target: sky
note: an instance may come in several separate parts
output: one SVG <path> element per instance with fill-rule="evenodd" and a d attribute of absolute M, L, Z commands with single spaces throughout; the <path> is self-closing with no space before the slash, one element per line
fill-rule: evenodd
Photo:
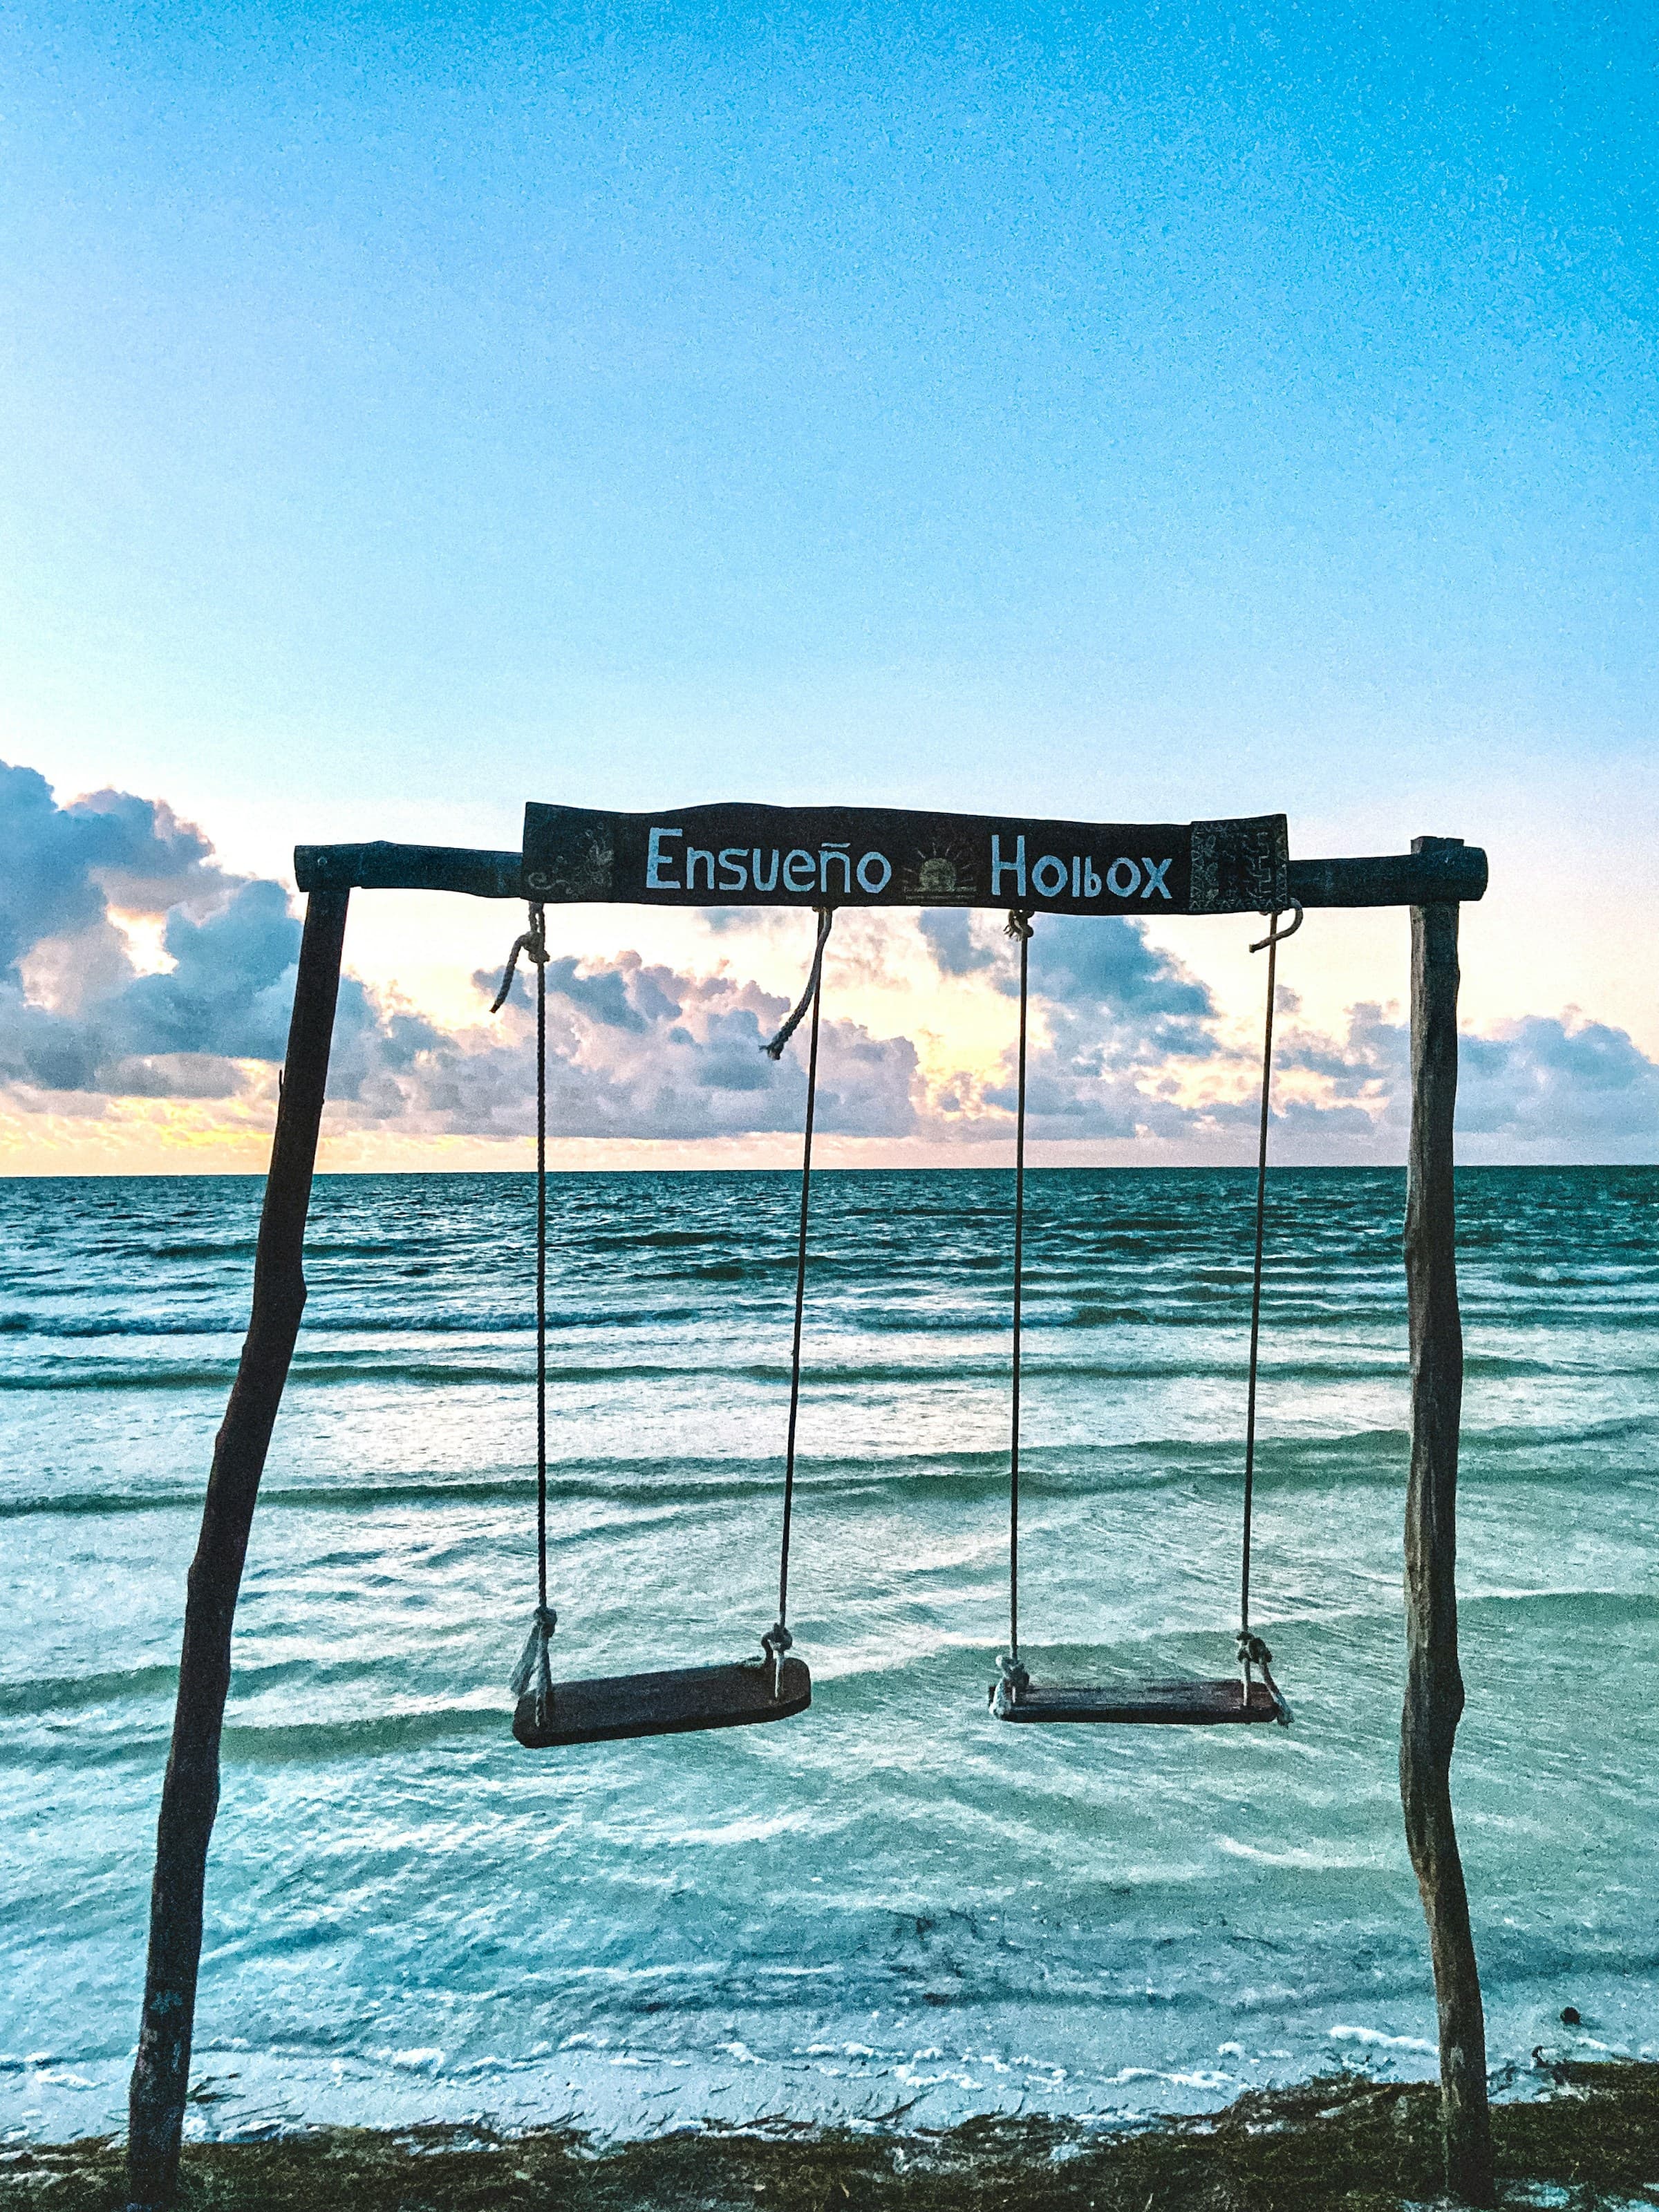
<path fill-rule="evenodd" d="M 293 843 L 373 836 L 515 846 L 526 799 L 641 809 L 725 798 L 927 805 L 1120 821 L 1286 811 L 1294 854 L 1399 851 L 1425 831 L 1484 845 L 1493 887 L 1464 917 L 1462 1156 L 1472 1160 L 1659 1158 L 1659 1009 L 1655 993 L 1656 116 L 1659 33 L 1638 9 L 1301 6 L 195 7 L 36 7 L 1 20 L 0 893 L 0 1169 L 10 1172 L 258 1167 L 267 1142 L 295 932 Z M 557 916 L 557 1158 L 572 1165 L 782 1163 L 799 1121 L 799 1067 L 758 1068 L 758 1042 L 805 971 L 802 919 L 583 908 Z M 1244 924 L 1042 927 L 1033 946 L 1040 1159 L 1158 1164 L 1245 1159 L 1262 982 Z M 386 894 L 358 899 L 327 1166 L 522 1165 L 531 1106 L 526 1009 L 484 1012 L 517 920 L 507 907 Z M 826 973 L 828 1156 L 851 1163 L 1002 1158 L 1008 1146 L 1009 951 L 996 923 L 845 917 Z M 1340 1162 L 1403 1158 L 1404 915 L 1315 915 L 1285 957 L 1280 1157 Z"/>

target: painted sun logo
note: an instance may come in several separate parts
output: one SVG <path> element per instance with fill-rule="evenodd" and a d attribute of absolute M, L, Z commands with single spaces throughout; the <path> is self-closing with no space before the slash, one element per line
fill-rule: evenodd
<path fill-rule="evenodd" d="M 965 902 L 973 898 L 975 886 L 971 859 L 962 848 L 930 850 L 918 854 L 907 873 L 907 887 L 921 902 Z"/>

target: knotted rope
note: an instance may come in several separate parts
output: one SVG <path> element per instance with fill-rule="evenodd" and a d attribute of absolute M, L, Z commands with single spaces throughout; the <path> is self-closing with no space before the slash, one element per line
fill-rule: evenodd
<path fill-rule="evenodd" d="M 532 1617 L 532 1626 L 518 1662 L 509 1680 L 509 1690 L 515 1698 L 523 1697 L 534 1683 L 536 1687 L 538 1718 L 544 1717 L 551 1693 L 550 1653 L 551 1638 L 556 1627 L 556 1613 L 552 1608 L 538 1604 Z"/>
<path fill-rule="evenodd" d="M 538 1601 L 528 1639 L 508 1684 L 513 1696 L 521 1698 L 534 1686 L 538 1725 L 545 1726 L 551 1701 L 550 1647 L 557 1617 L 548 1603 L 547 1539 L 547 951 L 544 905 L 531 904 L 527 929 L 514 940 L 491 1012 L 498 1012 L 506 1003 L 521 952 L 537 969 L 536 1339 Z"/>
<path fill-rule="evenodd" d="M 1261 1637 L 1242 1629 L 1237 1635 L 1237 1656 L 1243 1678 L 1243 1697 L 1249 1698 L 1252 1668 L 1259 1672 L 1273 1703 L 1277 1722 L 1281 1726 L 1290 1726 L 1292 1717 L 1288 1704 L 1270 1671 L 1273 1654 Z"/>
<path fill-rule="evenodd" d="M 1023 1261 L 1026 1132 L 1030 946 L 1034 927 L 1029 912 L 1017 909 L 1009 912 L 1005 933 L 1019 945 L 1019 976 L 1011 1374 L 1010 1450 L 1010 1632 L 1008 1654 L 998 1662 L 1011 1697 L 1017 1698 L 1030 1680 L 1019 1657 L 1018 1596 L 1019 1504 L 1023 1334 Z"/>
<path fill-rule="evenodd" d="M 1279 1723 L 1288 1725 L 1290 1711 L 1269 1671 L 1270 1651 L 1250 1628 L 1249 1615 L 1261 1321 L 1264 1267 L 1265 1216 L 1278 946 L 1298 930 L 1304 916 L 1301 905 L 1292 901 L 1293 919 L 1289 928 L 1280 932 L 1279 913 L 1271 917 L 1268 935 L 1249 946 L 1252 953 L 1266 949 L 1268 954 L 1259 1133 L 1248 1379 L 1238 1651 L 1248 1698 L 1251 1667 L 1258 1667 L 1274 1701 Z"/>
<path fill-rule="evenodd" d="M 775 1062 L 780 1061 L 786 1048 L 810 1008 L 816 1009 L 824 952 L 834 919 L 834 908 L 827 907 L 817 909 L 817 937 L 806 983 L 800 999 L 778 1032 L 762 1049 Z"/>
<path fill-rule="evenodd" d="M 806 987 L 799 1004 L 765 1051 L 776 1061 L 809 1009 L 811 1020 L 798 1234 L 777 1619 L 762 1642 L 772 1662 L 775 1700 L 781 1697 L 782 1659 L 793 1643 L 786 1622 L 800 1389 L 811 1172 L 820 1031 L 821 980 L 823 955 L 833 920 L 833 908 L 823 908 L 817 913 L 817 936 Z"/>
<path fill-rule="evenodd" d="M 544 907 L 538 903 L 529 907 L 529 926 L 514 942 L 497 993 L 490 1008 L 491 1014 L 499 1012 L 507 1001 L 514 977 L 519 959 L 522 952 L 544 972 L 549 958 L 544 936 Z"/>

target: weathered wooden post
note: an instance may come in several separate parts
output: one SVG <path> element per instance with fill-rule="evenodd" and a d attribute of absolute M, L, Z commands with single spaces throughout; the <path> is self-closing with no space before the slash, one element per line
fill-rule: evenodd
<path fill-rule="evenodd" d="M 317 890 L 308 897 L 288 1048 L 257 1249 L 251 1323 L 212 1460 L 198 1548 L 190 1569 L 174 1725 L 158 1822 L 143 2011 L 129 2094 L 128 2192 L 132 2207 L 152 2212 L 173 2202 L 188 2079 L 203 1925 L 205 1864 L 218 1802 L 221 1729 L 229 1682 L 232 1626 L 257 1493 L 306 1298 L 302 1248 L 330 1054 L 349 890 Z"/>
<path fill-rule="evenodd" d="M 1405 1531 L 1407 1679 L 1401 1726 L 1401 1780 L 1407 1837 L 1427 1921 L 1437 2002 L 1446 2184 L 1452 2194 L 1477 2207 L 1495 2204 L 1482 1997 L 1450 1797 L 1449 1766 L 1465 1695 L 1458 1656 L 1455 1575 L 1455 1506 L 1463 1366 L 1455 1249 L 1454 1118 L 1457 1071 L 1458 905 L 1449 901 L 1412 908 L 1411 1062 L 1412 1107 L 1405 1242 L 1412 1376 L 1412 1444 Z M 1444 853 L 1462 841 L 1423 837 L 1413 841 L 1414 853 Z"/>

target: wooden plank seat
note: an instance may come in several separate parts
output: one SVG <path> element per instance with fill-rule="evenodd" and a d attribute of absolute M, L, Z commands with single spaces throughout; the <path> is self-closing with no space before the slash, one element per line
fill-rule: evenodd
<path fill-rule="evenodd" d="M 512 1729 L 519 1743 L 527 1748 L 549 1748 L 744 1726 L 790 1717 L 811 1705 L 811 1675 L 805 1662 L 786 1656 L 774 1696 L 774 1671 L 770 1658 L 555 1683 L 550 1705 L 538 1721 L 534 1690 L 519 1698 Z"/>
<path fill-rule="evenodd" d="M 1028 1685 L 1017 1689 L 1003 1680 L 992 1686 L 990 1702 L 997 1718 L 1013 1723 L 1088 1723 L 1200 1726 L 1273 1722 L 1280 1717 L 1280 1706 L 1266 1684 L 1251 1681 L 1247 1699 L 1237 1675 L 1212 1680 L 1197 1679 L 1091 1686 Z"/>

